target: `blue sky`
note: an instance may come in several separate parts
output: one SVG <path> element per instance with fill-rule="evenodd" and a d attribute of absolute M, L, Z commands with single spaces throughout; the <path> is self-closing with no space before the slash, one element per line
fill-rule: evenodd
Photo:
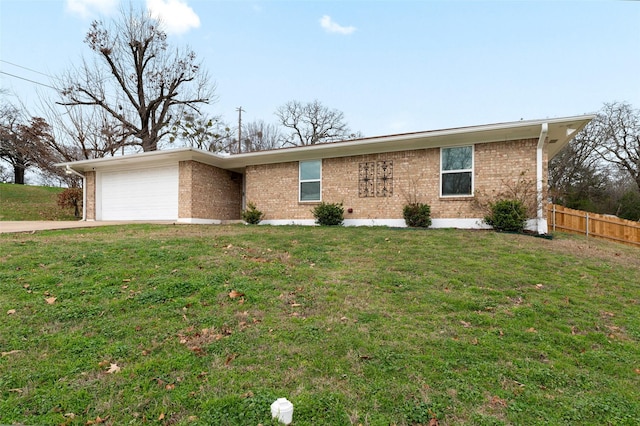
<path fill-rule="evenodd" d="M 230 124 L 237 122 L 237 106 L 244 108 L 243 121 L 263 120 L 276 123 L 275 109 L 289 100 L 310 101 L 317 99 L 330 108 L 341 110 L 352 129 L 369 136 L 499 122 L 585 114 L 599 110 L 604 102 L 625 101 L 640 109 L 640 1 L 282 1 L 150 0 L 137 2 L 163 15 L 170 31 L 169 42 L 176 46 L 189 45 L 197 54 L 217 85 L 217 102 L 206 109 L 209 114 L 222 115 Z M 9 100 L 22 102 L 34 111 L 39 92 L 51 94 L 51 89 L 4 74 L 8 73 L 48 85 L 48 76 L 58 75 L 92 54 L 82 41 L 92 19 L 112 19 L 118 15 L 120 0 L 1 0 L 0 11 L 0 86 L 10 91 Z"/>

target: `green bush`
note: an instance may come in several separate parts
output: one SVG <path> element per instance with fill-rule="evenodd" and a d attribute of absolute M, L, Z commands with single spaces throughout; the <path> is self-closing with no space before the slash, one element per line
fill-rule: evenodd
<path fill-rule="evenodd" d="M 244 221 L 249 224 L 259 224 L 263 217 L 263 212 L 257 209 L 254 203 L 249 202 L 247 205 L 247 209 L 243 210 L 241 216 Z"/>
<path fill-rule="evenodd" d="M 407 226 L 412 227 L 421 227 L 426 228 L 430 226 L 432 222 L 430 216 L 430 206 L 426 204 L 418 203 L 412 203 L 404 206 L 403 211 L 403 216 Z"/>
<path fill-rule="evenodd" d="M 515 232 L 522 232 L 526 224 L 527 216 L 526 208 L 522 202 L 518 200 L 505 199 L 490 204 L 491 213 L 484 218 L 485 222 L 496 230 L 500 231 Z"/>
<path fill-rule="evenodd" d="M 312 211 L 317 224 L 324 226 L 338 226 L 343 224 L 343 219 L 344 209 L 342 203 L 327 203 L 323 202 L 316 206 Z"/>
<path fill-rule="evenodd" d="M 618 216 L 625 219 L 635 221 L 640 221 L 640 193 L 633 191 L 627 191 L 620 200 Z"/>

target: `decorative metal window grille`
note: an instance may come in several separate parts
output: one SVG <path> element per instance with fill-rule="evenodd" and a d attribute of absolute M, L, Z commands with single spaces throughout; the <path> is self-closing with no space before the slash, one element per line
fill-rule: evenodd
<path fill-rule="evenodd" d="M 393 161 L 378 161 L 376 162 L 367 162 L 359 163 L 359 197 L 390 197 L 393 193 Z"/>
<path fill-rule="evenodd" d="M 378 161 L 376 168 L 377 173 L 376 180 L 376 197 L 390 197 L 393 193 L 393 161 Z"/>
<path fill-rule="evenodd" d="M 375 162 L 365 162 L 359 164 L 359 197 L 374 197 L 375 195 L 374 189 L 375 171 Z"/>

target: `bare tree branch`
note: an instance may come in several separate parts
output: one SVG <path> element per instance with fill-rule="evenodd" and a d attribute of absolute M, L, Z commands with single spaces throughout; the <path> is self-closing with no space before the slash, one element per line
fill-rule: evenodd
<path fill-rule="evenodd" d="M 301 146 L 345 140 L 350 138 L 350 133 L 347 125 L 344 121 L 344 114 L 337 110 L 327 108 L 318 101 L 314 100 L 315 101 L 304 104 L 297 101 L 291 101 L 282 106 L 276 111 L 276 115 L 283 126 L 291 129 L 291 133 L 285 141 L 285 144 Z"/>
<path fill-rule="evenodd" d="M 94 21 L 85 38 L 85 42 L 96 56 L 93 63 L 83 62 L 81 68 L 73 70 L 61 77 L 58 85 L 62 98 L 59 104 L 71 107 L 90 108 L 101 110 L 109 115 L 113 121 L 119 123 L 125 139 L 135 138 L 144 151 L 156 150 L 160 141 L 169 134 L 172 117 L 180 117 L 185 110 L 198 110 L 198 106 L 212 102 L 214 87 L 209 81 L 209 77 L 197 61 L 196 54 L 188 49 L 171 49 L 167 42 L 167 35 L 162 29 L 162 24 L 146 12 L 130 10 L 122 12 L 119 20 L 106 24 L 100 21 Z"/>
<path fill-rule="evenodd" d="M 613 102 L 605 105 L 602 110 L 590 124 L 594 127 L 595 136 L 591 142 L 591 147 L 603 160 L 616 165 L 627 172 L 636 183 L 640 191 L 640 110 L 634 109 L 630 104 Z"/>

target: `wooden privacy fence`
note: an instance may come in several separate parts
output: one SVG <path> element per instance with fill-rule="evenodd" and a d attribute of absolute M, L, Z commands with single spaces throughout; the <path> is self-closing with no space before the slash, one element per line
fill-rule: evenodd
<path fill-rule="evenodd" d="M 591 236 L 634 245 L 640 247 L 640 222 L 636 222 L 615 217 L 571 209 L 555 204 L 548 205 L 547 213 L 548 231 L 560 231 L 584 234 L 588 237 Z"/>

